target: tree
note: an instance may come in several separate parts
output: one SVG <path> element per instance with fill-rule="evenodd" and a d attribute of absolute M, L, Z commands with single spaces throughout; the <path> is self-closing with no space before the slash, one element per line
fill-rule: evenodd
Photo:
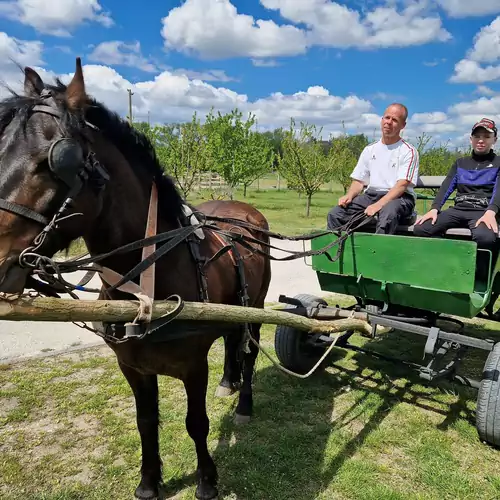
<path fill-rule="evenodd" d="M 272 145 L 266 136 L 257 132 L 250 131 L 244 139 L 243 147 L 241 152 L 242 158 L 240 169 L 240 182 L 244 188 L 244 195 L 246 198 L 247 189 L 254 181 L 266 173 L 271 171 L 275 156 Z"/>
<path fill-rule="evenodd" d="M 205 170 L 207 165 L 207 150 L 206 139 L 203 127 L 200 123 L 195 112 L 190 123 L 164 125 L 154 129 L 154 133 L 157 145 L 157 154 L 164 168 L 175 180 L 184 197 L 187 198 L 199 173 Z"/>
<path fill-rule="evenodd" d="M 255 115 L 249 114 L 247 121 L 242 121 L 242 114 L 237 108 L 229 113 L 223 115 L 219 111 L 216 117 L 211 110 L 208 115 L 205 124 L 210 168 L 218 172 L 224 179 L 230 190 L 230 196 L 232 200 L 234 188 L 241 183 L 246 187 L 265 172 L 270 170 L 273 158 L 271 144 L 259 134 L 251 130 L 255 122 Z"/>
<path fill-rule="evenodd" d="M 344 132 L 342 135 L 331 140 L 331 147 L 328 153 L 330 160 L 334 165 L 332 177 L 341 184 L 345 194 L 352 181 L 351 175 L 363 150 L 368 144 L 368 139 L 364 134 L 348 135 Z"/>
<path fill-rule="evenodd" d="M 300 193 L 303 192 L 306 196 L 306 216 L 309 217 L 312 196 L 320 189 L 321 185 L 329 180 L 333 173 L 334 165 L 323 151 L 323 144 L 317 140 L 318 134 L 315 125 L 309 125 L 301 122 L 299 132 L 295 128 L 295 120 L 291 119 L 290 128 L 285 132 L 282 144 L 283 153 L 279 160 L 279 171 L 287 181 L 289 186 Z"/>

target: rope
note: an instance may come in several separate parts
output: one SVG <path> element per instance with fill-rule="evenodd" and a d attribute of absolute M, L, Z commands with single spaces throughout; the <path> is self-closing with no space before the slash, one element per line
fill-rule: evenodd
<path fill-rule="evenodd" d="M 301 379 L 305 379 L 309 377 L 316 371 L 332 350 L 339 338 L 343 332 L 338 332 L 334 340 L 317 363 L 305 374 L 299 374 L 292 371 L 284 367 L 277 362 L 260 344 L 260 343 L 255 340 L 252 335 L 249 335 L 250 341 L 270 360 L 273 365 L 281 371 L 291 376 Z"/>

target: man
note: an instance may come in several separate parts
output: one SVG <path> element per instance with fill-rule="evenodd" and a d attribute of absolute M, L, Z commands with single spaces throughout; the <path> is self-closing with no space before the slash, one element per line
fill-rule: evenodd
<path fill-rule="evenodd" d="M 458 227 L 470 227 L 473 241 L 477 243 L 478 247 L 490 249 L 494 246 L 498 232 L 497 216 L 500 206 L 500 188 L 499 184 L 500 158 L 493 151 L 493 147 L 497 140 L 497 130 L 494 120 L 483 118 L 472 127 L 470 141 L 472 148 L 472 152 L 470 156 L 460 158 L 455 161 L 442 184 L 431 206 L 431 210 L 417 220 L 413 231 L 415 235 L 427 237 L 443 235 L 447 229 Z M 441 208 L 455 189 L 457 191 L 454 206 L 442 211 Z"/>
<path fill-rule="evenodd" d="M 400 133 L 405 126 L 408 115 L 407 107 L 398 103 L 393 103 L 385 111 L 381 121 L 381 128 L 382 136 L 380 140 L 369 145 L 364 149 L 351 176 L 353 180 L 346 195 L 340 198 L 337 206 L 331 209 L 327 217 L 327 223 L 328 229 L 333 230 L 345 224 L 355 215 L 363 212 L 368 216 L 377 216 L 376 227 L 376 233 L 394 234 L 400 220 L 412 215 L 415 205 L 415 195 L 413 189 L 417 182 L 419 165 L 419 156 L 416 148 L 401 138 Z M 363 193 L 366 183 L 367 187 Z"/>

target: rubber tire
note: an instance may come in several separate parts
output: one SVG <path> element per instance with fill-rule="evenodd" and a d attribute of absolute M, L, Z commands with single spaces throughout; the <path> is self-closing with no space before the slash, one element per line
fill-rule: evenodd
<path fill-rule="evenodd" d="M 489 354 L 484 367 L 484 371 L 493 375 L 496 371 L 499 375 L 499 380 L 494 380 L 482 378 L 477 398 L 476 421 L 476 427 L 481 440 L 493 446 L 500 447 L 500 342 L 495 344 L 493 349 Z"/>
<path fill-rule="evenodd" d="M 277 325 L 275 332 L 275 352 L 282 366 L 290 370 L 300 374 L 305 374 L 316 364 L 324 353 L 324 350 L 317 348 L 317 355 L 308 355 L 301 347 L 301 343 L 305 341 L 307 333 L 292 327 L 281 325 Z M 299 300 L 303 306 L 308 307 L 317 302 L 323 305 L 328 305 L 324 299 L 308 294 L 299 294 L 292 298 Z M 291 309 L 297 307 L 288 303 L 284 309 Z M 321 370 L 325 366 L 326 359 L 318 369 Z"/>

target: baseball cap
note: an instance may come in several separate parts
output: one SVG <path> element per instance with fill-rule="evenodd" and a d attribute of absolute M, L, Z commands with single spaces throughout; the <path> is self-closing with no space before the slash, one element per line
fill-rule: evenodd
<path fill-rule="evenodd" d="M 472 130 L 472 134 L 477 128 L 481 127 L 485 129 L 489 132 L 493 132 L 496 136 L 497 132 L 497 129 L 494 121 L 487 118 L 482 118 L 482 119 L 473 125 Z"/>

